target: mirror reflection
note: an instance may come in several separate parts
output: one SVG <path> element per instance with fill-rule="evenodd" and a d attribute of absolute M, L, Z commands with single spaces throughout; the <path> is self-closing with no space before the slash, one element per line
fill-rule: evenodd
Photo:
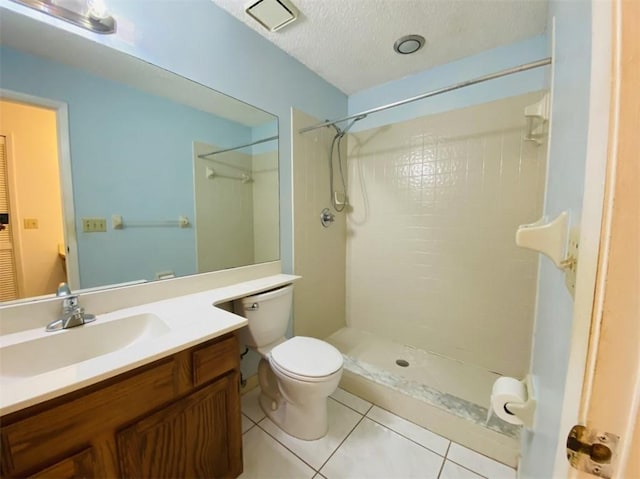
<path fill-rule="evenodd" d="M 0 148 L 2 160 L 0 183 L 0 213 L 8 214 L 8 223 L 0 235 L 2 301 L 51 294 L 61 280 L 68 282 L 73 290 L 192 274 L 276 260 L 279 254 L 278 162 L 277 117 L 157 67 L 61 32 L 59 42 L 84 42 L 82 54 L 61 60 L 65 53 L 34 40 L 21 26 L 4 19 L 0 54 Z"/>

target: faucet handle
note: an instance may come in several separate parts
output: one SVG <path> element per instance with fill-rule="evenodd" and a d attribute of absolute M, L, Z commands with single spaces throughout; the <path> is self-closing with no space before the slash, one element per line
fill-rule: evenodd
<path fill-rule="evenodd" d="M 63 295 L 64 298 L 62 302 L 63 311 L 66 313 L 74 313 L 76 309 L 81 309 L 79 306 L 78 295 Z"/>
<path fill-rule="evenodd" d="M 69 287 L 66 282 L 61 282 L 58 287 L 56 292 L 56 296 L 59 297 L 72 295 Z"/>

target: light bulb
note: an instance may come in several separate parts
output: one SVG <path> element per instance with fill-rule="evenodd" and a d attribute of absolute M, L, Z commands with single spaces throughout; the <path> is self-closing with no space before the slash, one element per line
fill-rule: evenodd
<path fill-rule="evenodd" d="M 96 20 L 100 20 L 104 19 L 108 17 L 108 11 L 105 4 L 103 0 L 88 0 L 87 4 L 88 8 L 88 15 L 92 18 Z"/>

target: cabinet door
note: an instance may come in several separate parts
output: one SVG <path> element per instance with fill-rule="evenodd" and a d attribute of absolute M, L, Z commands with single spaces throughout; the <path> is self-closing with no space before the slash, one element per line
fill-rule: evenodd
<path fill-rule="evenodd" d="M 237 372 L 224 377 L 121 431 L 116 436 L 121 473 L 124 478 L 192 478 L 196 479 L 236 477 L 242 471 L 240 410 L 237 380 Z"/>
<path fill-rule="evenodd" d="M 85 449 L 79 453 L 57 463 L 52 466 L 29 477 L 29 479 L 48 479 L 52 478 L 61 479 L 90 479 L 101 476 L 94 469 L 95 464 L 92 449 Z"/>

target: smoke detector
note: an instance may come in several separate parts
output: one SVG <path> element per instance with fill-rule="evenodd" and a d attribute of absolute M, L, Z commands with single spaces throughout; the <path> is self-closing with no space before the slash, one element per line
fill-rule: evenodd
<path fill-rule="evenodd" d="M 268 30 L 274 32 L 295 21 L 298 17 L 298 11 L 290 1 L 286 0 L 258 0 L 251 4 L 245 9 L 246 13 Z"/>

